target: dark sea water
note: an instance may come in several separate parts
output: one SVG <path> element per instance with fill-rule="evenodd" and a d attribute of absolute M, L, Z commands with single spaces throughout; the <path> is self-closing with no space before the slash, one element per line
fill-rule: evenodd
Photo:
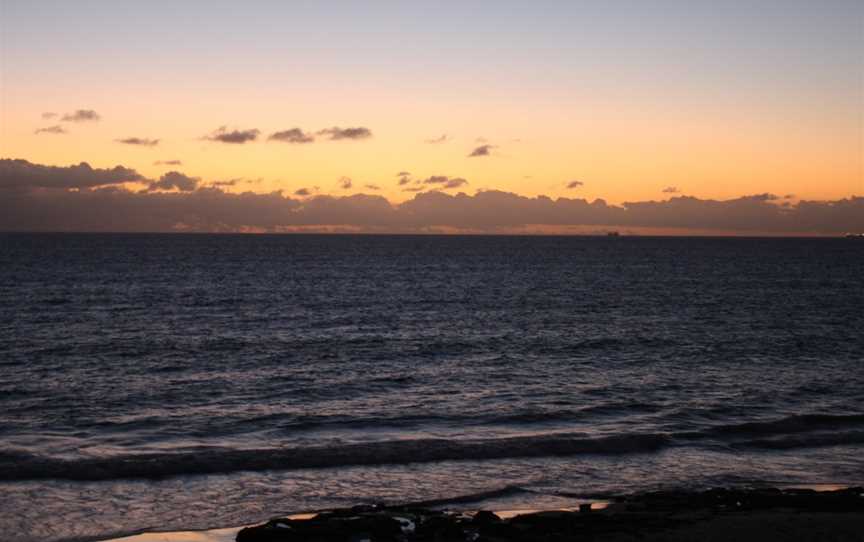
<path fill-rule="evenodd" d="M 864 244 L 853 240 L 518 237 L 140 235 L 57 235 L 0 235 L 0 532 L 5 540 L 28 541 L 101 536 L 146 528 L 175 529 L 240 525 L 287 512 L 371 502 L 437 499 L 484 493 L 456 506 L 558 505 L 568 499 L 664 488 L 748 484 L 864 482 Z"/>

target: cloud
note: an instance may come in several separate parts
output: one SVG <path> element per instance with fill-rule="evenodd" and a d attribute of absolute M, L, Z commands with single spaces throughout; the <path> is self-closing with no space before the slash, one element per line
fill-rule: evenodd
<path fill-rule="evenodd" d="M 366 139 L 372 137 L 372 133 L 368 128 L 362 127 L 352 127 L 346 128 L 333 127 L 321 130 L 316 134 L 327 136 L 331 140 L 357 140 Z"/>
<path fill-rule="evenodd" d="M 444 143 L 448 141 L 450 141 L 451 138 L 446 134 L 442 134 L 440 137 L 427 139 L 423 141 L 428 144 L 439 144 Z"/>
<path fill-rule="evenodd" d="M 422 181 L 422 184 L 430 185 L 440 185 L 441 188 L 446 189 L 458 188 L 459 187 L 468 184 L 467 180 L 463 178 L 452 178 L 445 176 L 432 176 Z"/>
<path fill-rule="evenodd" d="M 236 179 L 232 179 L 221 181 L 214 181 L 210 183 L 210 186 L 215 187 L 221 187 L 234 186 L 240 183 L 244 179 L 238 178 L 234 178 Z"/>
<path fill-rule="evenodd" d="M 381 189 L 378 185 L 372 184 L 367 184 L 363 186 L 370 190 L 372 190 L 377 191 Z"/>
<path fill-rule="evenodd" d="M 150 182 L 146 191 L 165 190 L 169 190 L 176 189 L 182 192 L 194 191 L 198 186 L 200 179 L 188 176 L 176 171 L 170 171 L 161 176 L 159 180 Z"/>
<path fill-rule="evenodd" d="M 475 148 L 467 157 L 474 157 L 489 156 L 491 149 L 495 148 L 493 145 L 485 144 Z"/>
<path fill-rule="evenodd" d="M 95 169 L 85 162 L 79 164 L 66 167 L 49 166 L 34 164 L 25 160 L 0 159 L 0 189 L 77 189 L 139 181 L 145 179 L 134 170 L 120 166 L 111 169 Z"/>
<path fill-rule="evenodd" d="M 150 139 L 134 137 L 127 138 L 114 140 L 117 142 L 130 145 L 144 146 L 151 147 L 158 145 L 160 140 L 158 139 Z"/>
<path fill-rule="evenodd" d="M 182 161 L 180 160 L 165 160 L 163 161 L 156 161 L 152 164 L 155 165 L 161 165 L 178 166 L 182 165 Z"/>
<path fill-rule="evenodd" d="M 215 188 L 201 188 L 187 192 L 134 192 L 113 188 L 76 191 L 52 191 L 48 193 L 12 193 L 0 197 L 0 231 L 83 231 L 148 232 L 192 231 L 211 232 L 237 232 L 251 229 L 275 231 L 299 220 L 293 214 L 303 206 L 302 201 L 284 196 L 280 193 L 258 194 L 247 192 L 240 194 L 227 193 Z"/>
<path fill-rule="evenodd" d="M 222 187 L 237 186 L 241 184 L 254 184 L 259 183 L 264 179 L 260 178 L 249 179 L 241 177 L 239 178 L 235 178 L 223 180 L 212 181 L 208 183 L 208 186 L 213 187 Z"/>
<path fill-rule="evenodd" d="M 566 186 L 567 189 L 575 189 L 580 187 L 584 185 L 584 182 L 577 180 L 572 180 L 567 183 Z"/>
<path fill-rule="evenodd" d="M 398 177 L 403 177 L 410 176 L 411 174 L 410 172 L 406 171 L 401 171 L 395 175 Z"/>
<path fill-rule="evenodd" d="M 338 182 L 341 189 L 346 190 L 351 189 L 353 185 L 353 180 L 348 177 L 341 177 Z"/>
<path fill-rule="evenodd" d="M 316 140 L 313 135 L 305 133 L 299 128 L 292 128 L 287 130 L 276 132 L 272 134 L 268 137 L 268 140 L 296 144 L 312 143 Z"/>
<path fill-rule="evenodd" d="M 54 112 L 45 112 L 41 114 L 41 118 L 47 120 L 52 119 L 58 116 L 58 114 Z"/>
<path fill-rule="evenodd" d="M 671 186 L 667 187 L 662 190 L 662 193 L 675 194 L 679 193 L 680 191 L 677 187 Z"/>
<path fill-rule="evenodd" d="M 228 130 L 226 126 L 221 126 L 221 127 L 201 139 L 231 144 L 243 144 L 251 141 L 255 141 L 260 133 L 259 129 L 237 130 Z"/>
<path fill-rule="evenodd" d="M 297 189 L 294 193 L 294 195 L 304 197 L 310 196 L 312 193 L 309 189 L 305 188 L 299 188 L 301 189 Z"/>
<path fill-rule="evenodd" d="M 67 132 L 62 126 L 58 125 L 53 125 L 55 126 L 51 126 L 35 130 L 35 134 L 45 133 L 52 134 L 66 134 Z"/>
<path fill-rule="evenodd" d="M 72 113 L 67 114 L 62 117 L 60 121 L 69 122 L 94 122 L 101 119 L 100 115 L 96 111 L 92 110 L 79 109 Z"/>
<path fill-rule="evenodd" d="M 97 169 L 84 163 L 66 167 L 39 165 L 23 160 L 2 159 L 0 163 L 0 231 L 296 231 L 303 228 L 342 229 L 366 232 L 422 232 L 435 231 L 505 233 L 542 225 L 545 231 L 572 231 L 576 226 L 598 231 L 650 228 L 663 231 L 714 233 L 753 232 L 760 234 L 822 233 L 835 235 L 849 231 L 864 231 L 864 196 L 828 201 L 789 201 L 770 194 L 755 194 L 727 200 L 713 200 L 679 195 L 663 201 L 639 201 L 613 205 L 599 199 L 592 201 L 574 198 L 527 197 L 499 190 L 452 194 L 437 190 L 459 177 L 432 176 L 404 189 L 416 193 L 404 203 L 395 204 L 378 195 L 316 196 L 311 190 L 301 198 L 296 195 L 225 192 L 179 172 L 170 172 L 155 181 L 147 180 L 130 168 Z M 126 181 L 155 185 L 152 190 L 132 191 L 124 188 Z"/>

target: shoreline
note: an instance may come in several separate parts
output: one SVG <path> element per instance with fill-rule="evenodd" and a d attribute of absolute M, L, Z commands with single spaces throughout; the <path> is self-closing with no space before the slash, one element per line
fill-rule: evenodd
<path fill-rule="evenodd" d="M 489 540 L 500 542 L 547 539 L 567 536 L 590 540 L 729 540 L 841 540 L 864 541 L 864 488 L 837 484 L 806 484 L 775 487 L 740 487 L 699 490 L 666 490 L 602 499 L 569 499 L 575 506 L 546 508 L 524 507 L 501 508 L 494 506 L 455 509 L 430 502 L 395 505 L 362 505 L 341 509 L 284 515 L 259 524 L 215 529 L 159 532 L 155 531 L 98 539 L 107 542 L 266 542 L 304 540 L 369 542 L 463 540 L 467 542 Z"/>

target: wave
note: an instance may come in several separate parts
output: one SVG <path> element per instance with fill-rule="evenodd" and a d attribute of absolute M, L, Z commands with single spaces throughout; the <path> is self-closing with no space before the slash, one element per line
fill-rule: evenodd
<path fill-rule="evenodd" d="M 299 415 L 292 413 L 269 413 L 251 417 L 240 417 L 230 420 L 228 424 L 246 427 L 256 426 L 264 430 L 277 429 L 285 432 L 354 429 L 386 429 L 415 428 L 432 425 L 437 426 L 479 427 L 500 426 L 529 426 L 558 423 L 579 423 L 595 418 L 619 415 L 624 416 L 637 412 L 656 412 L 663 408 L 659 404 L 628 402 L 611 403 L 575 408 L 565 408 L 554 410 L 527 410 L 512 412 L 474 412 L 435 414 L 430 413 L 404 414 L 389 416 L 359 416 L 342 413 L 338 414 L 313 414 Z"/>
<path fill-rule="evenodd" d="M 775 450 L 786 450 L 804 448 L 864 444 L 864 431 L 851 431 L 853 432 L 831 433 L 822 433 L 807 435 L 800 435 L 762 439 L 755 439 L 736 443 L 736 447 L 749 448 L 757 448 Z"/>
<path fill-rule="evenodd" d="M 515 426 L 528 426 L 559 423 L 588 423 L 601 417 L 626 416 L 645 413 L 657 413 L 664 410 L 664 405 L 657 403 L 630 401 L 621 401 L 574 408 L 563 408 L 555 410 L 528 410 L 500 413 L 479 413 L 417 414 L 413 415 L 353 417 L 346 414 L 327 415 L 323 414 L 300 416 L 280 413 L 237 419 L 234 423 L 246 426 L 252 424 L 263 425 L 262 429 L 275 428 L 288 432 L 336 429 L 405 428 L 421 427 L 425 425 L 457 425 L 461 427 Z M 683 431 L 671 434 L 677 439 L 694 440 L 715 438 L 726 439 L 806 432 L 816 430 L 829 430 L 864 425 L 864 414 L 842 415 L 810 414 L 792 416 L 776 420 L 745 422 L 734 424 L 717 425 L 701 430 Z"/>
<path fill-rule="evenodd" d="M 682 432 L 674 436 L 685 439 L 718 438 L 731 438 L 797 434 L 818 431 L 834 430 L 859 426 L 864 426 L 864 414 L 833 415 L 825 414 L 806 414 L 804 415 L 795 415 L 775 420 L 756 421 L 733 424 L 719 425 L 702 431 Z"/>
<path fill-rule="evenodd" d="M 515 495 L 535 492 L 517 485 L 509 485 L 499 488 L 480 492 L 464 494 L 448 497 L 418 501 L 401 502 L 389 505 L 390 507 L 399 508 L 427 508 L 474 503 Z"/>
<path fill-rule="evenodd" d="M 668 445 L 670 438 L 659 434 L 637 434 L 590 438 L 583 434 L 554 434 L 549 435 L 480 440 L 419 439 L 413 440 L 398 440 L 330 446 L 236 450 L 219 449 L 190 452 L 122 455 L 100 458 L 87 458 L 70 460 L 23 454 L 0 454 L 0 481 L 15 481 L 41 479 L 62 479 L 84 481 L 99 481 L 128 478 L 156 479 L 174 476 L 228 473 L 242 471 L 285 470 L 434 462 L 453 460 L 481 460 L 588 454 L 624 454 L 656 451 Z"/>
<path fill-rule="evenodd" d="M 501 459 L 601 454 L 606 455 L 648 453 L 674 446 L 691 446 L 695 444 L 718 445 L 728 449 L 777 450 L 864 444 L 864 414 L 834 415 L 808 413 L 775 420 L 755 421 L 715 426 L 695 431 L 671 433 L 635 433 L 593 437 L 584 433 L 563 433 L 482 439 L 402 439 L 318 446 L 245 449 L 212 448 L 149 454 L 127 454 L 104 457 L 65 459 L 35 455 L 16 449 L 0 450 L 0 481 L 51 479 L 94 481 L 130 478 L 154 479 L 187 475 L 220 474 L 242 471 L 285 470 L 469 460 L 479 461 Z M 520 415 L 507 421 L 533 422 L 538 421 L 533 415 Z M 538 417 L 546 420 L 546 413 L 540 413 Z"/>
<path fill-rule="evenodd" d="M 830 429 L 854 425 L 864 425 L 864 414 L 836 415 L 820 414 L 793 415 L 778 420 L 751 422 L 718 426 L 711 431 L 721 434 L 776 434 L 814 430 Z"/>
<path fill-rule="evenodd" d="M 286 416 L 281 414 L 261 416 L 252 420 L 253 424 L 270 421 L 285 431 L 320 430 L 340 428 L 364 429 L 369 428 L 390 428 L 419 427 L 425 425 L 494 426 L 543 424 L 557 422 L 573 422 L 583 420 L 596 410 L 602 414 L 615 412 L 616 407 L 614 405 L 605 409 L 595 407 L 584 409 L 572 409 L 551 411 L 523 412 L 496 414 L 483 413 L 447 414 L 436 415 L 432 414 L 403 415 L 388 417 L 383 416 L 353 417 L 346 415 L 328 415 Z M 238 420 L 238 423 L 246 424 L 248 420 Z M 290 418 L 282 423 L 281 418 Z"/>
<path fill-rule="evenodd" d="M 700 431 L 682 432 L 671 435 L 679 443 L 690 441 L 709 441 L 734 449 L 769 450 L 777 451 L 810 448 L 864 444 L 864 414 L 833 415 L 825 414 L 807 414 L 790 416 L 780 419 L 721 425 Z"/>

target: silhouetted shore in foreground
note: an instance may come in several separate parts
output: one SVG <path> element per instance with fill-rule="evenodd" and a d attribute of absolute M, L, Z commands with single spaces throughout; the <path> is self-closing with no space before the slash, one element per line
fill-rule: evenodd
<path fill-rule="evenodd" d="M 773 541 L 864 541 L 864 488 L 855 487 L 828 491 L 805 489 L 713 489 L 699 492 L 675 491 L 649 493 L 614 499 L 603 503 L 585 504 L 574 510 L 530 511 L 499 513 L 483 510 L 471 513 L 442 511 L 415 505 L 381 506 L 367 505 L 312 514 L 275 518 L 264 524 L 233 531 L 219 531 L 196 533 L 194 540 L 219 542 L 233 539 L 239 542 L 537 542 L 574 540 L 601 541 Z M 190 540 L 189 533 L 160 533 L 159 541 Z M 140 542 L 155 540 L 154 535 L 142 535 L 121 540 Z"/>

